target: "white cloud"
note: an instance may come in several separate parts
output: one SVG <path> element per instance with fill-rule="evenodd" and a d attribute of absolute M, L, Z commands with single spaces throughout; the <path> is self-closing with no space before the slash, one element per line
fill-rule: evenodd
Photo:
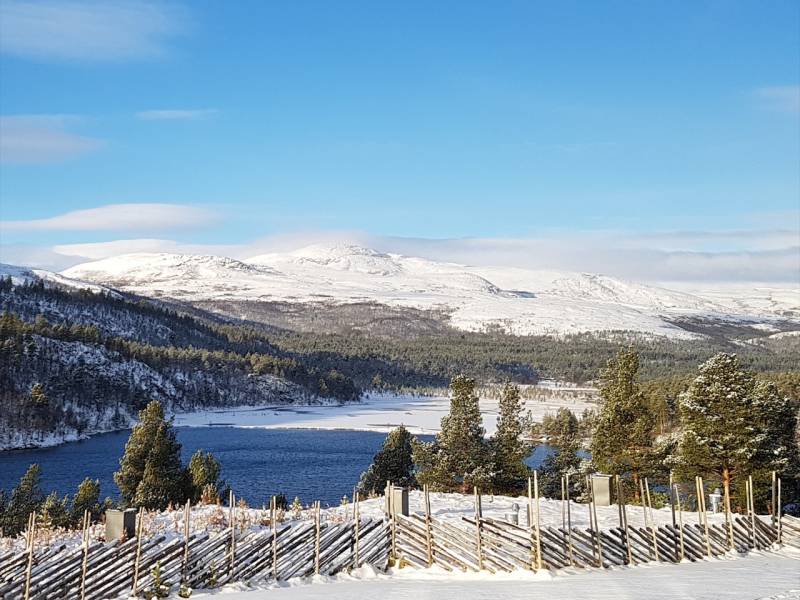
<path fill-rule="evenodd" d="M 786 85 L 784 86 L 771 86 L 759 88 L 754 92 L 765 107 L 771 110 L 792 114 L 800 114 L 800 85 Z"/>
<path fill-rule="evenodd" d="M 209 209 L 188 205 L 149 203 L 110 204 L 95 208 L 71 211 L 54 217 L 30 220 L 0 221 L 0 230 L 15 231 L 125 231 L 148 230 L 167 230 L 208 225 L 217 218 L 215 213 Z"/>
<path fill-rule="evenodd" d="M 136 113 L 136 117 L 141 120 L 197 120 L 209 117 L 217 113 L 217 109 L 166 109 L 164 110 L 149 110 Z"/>
<path fill-rule="evenodd" d="M 0 51 L 5 54 L 41 60 L 107 61 L 158 56 L 165 52 L 164 41 L 170 36 L 180 32 L 184 27 L 184 15 L 172 4 L 130 0 L 105 0 L 101 2 L 91 2 L 84 0 L 48 0 L 37 2 L 18 0 L 3 0 L 0 4 Z"/>
<path fill-rule="evenodd" d="M 79 118 L 66 115 L 17 115 L 13 116 L 0 116 L 0 162 L 7 164 L 32 164 L 56 162 L 76 157 L 99 148 L 103 144 L 102 140 L 80 135 L 67 131 L 67 127 L 80 122 Z"/>

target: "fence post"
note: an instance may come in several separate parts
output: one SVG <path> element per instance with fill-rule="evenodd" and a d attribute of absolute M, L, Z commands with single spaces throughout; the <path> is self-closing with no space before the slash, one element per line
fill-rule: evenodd
<path fill-rule="evenodd" d="M 479 570 L 483 570 L 482 541 L 481 523 L 482 513 L 481 498 L 477 486 L 474 487 L 475 510 L 476 532 L 476 544 L 478 563 Z"/>
<path fill-rule="evenodd" d="M 273 578 L 277 583 L 278 577 L 277 554 L 277 498 L 273 495 L 270 502 L 270 507 L 271 515 L 270 520 L 272 528 L 272 562 Z"/>
<path fill-rule="evenodd" d="M 725 478 L 723 482 L 724 498 L 726 521 L 728 537 L 729 549 L 732 550 L 735 548 L 732 519 L 731 516 L 730 493 L 730 485 L 729 478 Z"/>
<path fill-rule="evenodd" d="M 592 535 L 596 541 L 596 546 L 598 563 L 597 566 L 602 569 L 603 565 L 603 560 L 602 545 L 599 524 L 597 518 L 595 499 L 594 480 L 592 477 L 586 476 L 587 489 L 589 490 L 589 501 L 590 523 L 592 530 Z"/>
<path fill-rule="evenodd" d="M 429 491 L 427 483 L 423 488 L 425 511 L 426 537 L 427 566 L 430 567 L 433 565 L 433 545 L 432 541 L 431 518 Z"/>
<path fill-rule="evenodd" d="M 573 547 L 572 532 L 571 507 L 569 481 L 569 476 L 568 472 L 565 476 L 565 487 L 566 495 L 565 493 L 567 516 L 567 532 L 568 548 L 570 565 L 574 567 L 574 558 Z"/>
<path fill-rule="evenodd" d="M 679 544 L 676 531 L 677 527 L 675 503 L 675 497 L 674 493 L 675 489 L 673 485 L 673 474 L 671 469 L 669 475 L 669 495 L 673 532 L 674 557 L 676 561 L 681 562 Z"/>
<path fill-rule="evenodd" d="M 751 511 L 750 514 L 751 525 L 753 544 L 753 548 L 758 550 L 758 543 L 756 535 L 755 515 L 754 494 L 754 485 L 752 475 L 748 476 L 749 486 L 749 502 Z"/>
<path fill-rule="evenodd" d="M 89 541 L 89 534 L 88 530 L 90 517 L 89 516 L 89 511 L 85 509 L 83 517 L 82 540 L 83 554 L 81 575 L 80 596 L 81 600 L 84 600 L 86 589 L 86 579 L 88 559 Z"/>
<path fill-rule="evenodd" d="M 653 517 L 652 508 L 652 504 L 648 479 L 645 476 L 644 480 L 648 509 L 653 546 L 657 562 L 661 560 L 660 557 L 657 540 L 657 533 Z"/>
<path fill-rule="evenodd" d="M 630 565 L 633 563 L 631 547 L 630 546 L 629 529 L 627 517 L 627 510 L 620 476 L 616 475 L 617 492 L 620 511 L 621 528 L 623 529 L 627 560 L 627 564 Z"/>
<path fill-rule="evenodd" d="M 777 481 L 776 483 L 777 476 L 776 471 L 773 470 L 771 473 L 771 491 L 770 510 L 772 526 L 777 538 L 777 523 L 776 516 L 777 512 L 776 507 L 776 493 Z"/>
<path fill-rule="evenodd" d="M 236 539 L 235 508 L 235 497 L 233 491 L 229 490 L 229 519 L 231 530 L 230 551 L 229 574 L 230 581 L 233 580 L 235 572 L 235 561 Z"/>
<path fill-rule="evenodd" d="M 190 531 L 191 509 L 191 500 L 186 500 L 184 511 L 184 551 L 182 569 L 182 582 L 184 585 L 188 585 L 187 580 L 189 557 L 189 543 Z"/>
<path fill-rule="evenodd" d="M 782 516 L 781 493 L 781 480 L 780 476 L 777 480 L 777 520 L 778 524 L 777 537 L 777 542 L 782 545 Z"/>
<path fill-rule="evenodd" d="M 674 493 L 677 504 L 679 532 L 680 552 L 680 559 L 681 563 L 684 559 L 685 555 L 684 534 L 683 527 L 682 510 L 679 492 L 677 484 L 673 484 Z"/>
<path fill-rule="evenodd" d="M 359 567 L 360 558 L 359 553 L 360 555 L 360 506 L 359 508 L 360 495 L 358 491 L 356 491 L 354 501 L 354 534 L 355 538 L 354 559 L 354 564 L 355 568 Z"/>
<path fill-rule="evenodd" d="M 702 477 L 698 476 L 697 481 L 700 507 L 699 510 L 699 516 L 701 519 L 701 524 L 703 525 L 706 545 L 707 556 L 711 558 L 712 552 L 710 542 L 709 528 L 705 494 L 704 482 Z"/>
<path fill-rule="evenodd" d="M 139 520 L 137 524 L 137 545 L 134 566 L 134 572 L 131 595 L 136 596 L 138 592 L 138 583 L 141 554 L 141 547 L 143 523 L 144 518 L 147 510 L 143 508 L 139 510 L 138 515 Z"/>
<path fill-rule="evenodd" d="M 315 574 L 320 574 L 320 538 L 321 529 L 320 518 L 321 520 L 320 511 L 321 505 L 320 501 L 316 501 L 315 508 L 315 563 L 314 561 Z"/>
<path fill-rule="evenodd" d="M 534 475 L 533 479 L 534 487 L 535 515 L 534 523 L 536 539 L 535 538 L 536 546 L 536 562 L 537 570 L 541 570 L 542 566 L 541 534 L 540 527 L 540 509 L 539 498 L 538 475 L 538 470 L 534 470 Z"/>
<path fill-rule="evenodd" d="M 26 569 L 26 575 L 24 596 L 25 600 L 30 600 L 30 592 L 32 571 L 35 547 L 36 514 L 35 510 L 29 515 L 28 536 L 28 559 Z"/>

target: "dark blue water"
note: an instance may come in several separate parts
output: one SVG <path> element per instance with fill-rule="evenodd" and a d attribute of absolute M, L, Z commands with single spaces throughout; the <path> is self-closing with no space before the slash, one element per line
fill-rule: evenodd
<path fill-rule="evenodd" d="M 317 500 L 330 504 L 338 504 L 343 495 L 350 495 L 360 475 L 369 465 L 385 439 L 385 434 L 342 430 L 264 429 L 249 429 L 226 427 L 180 427 L 177 431 L 185 463 L 198 448 L 212 452 L 222 464 L 222 476 L 238 496 L 245 499 L 252 506 L 268 503 L 272 494 L 284 493 L 290 500 L 297 495 L 305 503 Z M 118 491 L 112 476 L 117 468 L 130 432 L 124 431 L 94 436 L 87 440 L 65 444 L 51 448 L 0 452 L 0 488 L 8 492 L 15 486 L 30 464 L 38 463 L 42 470 L 43 489 L 47 492 L 56 491 L 61 495 L 74 493 L 79 483 L 86 477 L 100 480 L 102 496 L 118 497 Z M 540 445 L 528 461 L 533 466 L 540 464 L 550 449 Z"/>

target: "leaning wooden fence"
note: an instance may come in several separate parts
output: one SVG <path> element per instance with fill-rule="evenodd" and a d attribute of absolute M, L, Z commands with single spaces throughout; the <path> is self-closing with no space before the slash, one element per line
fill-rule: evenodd
<path fill-rule="evenodd" d="M 270 527 L 254 532 L 231 528 L 215 533 L 189 531 L 190 506 L 186 507 L 183 535 L 168 539 L 162 534 L 144 540 L 141 516 L 136 536 L 124 542 L 90 543 L 86 533 L 80 547 L 51 546 L 37 551 L 34 547 L 36 517 L 30 517 L 26 552 L 0 554 L 0 598 L 6 600 L 59 599 L 93 600 L 143 594 L 154 586 L 154 568 L 159 564 L 161 581 L 193 588 L 215 587 L 234 581 L 258 582 L 290 579 L 315 574 L 331 575 L 367 564 L 382 570 L 389 566 L 426 568 L 436 566 L 449 571 L 507 572 L 522 569 L 599 568 L 655 562 L 674 563 L 718 557 L 729 552 L 768 548 L 777 542 L 800 546 L 800 519 L 780 515 L 780 479 L 772 506 L 778 512 L 770 517 L 757 516 L 754 511 L 752 483 L 747 482 L 748 513 L 740 516 L 727 512 L 725 524 L 709 524 L 702 503 L 702 480 L 696 480 L 700 513 L 692 517 L 698 522 L 685 522 L 679 494 L 672 488 L 672 524 L 655 525 L 647 482 L 641 485 L 644 526 L 631 525 L 624 500 L 618 504 L 619 526 L 600 529 L 591 481 L 587 481 L 589 527 L 573 527 L 568 493 L 569 481 L 562 482 L 562 526 L 541 523 L 537 480 L 529 485 L 525 524 L 483 516 L 481 495 L 475 490 L 474 514 L 457 519 L 437 519 L 431 515 L 429 491 L 423 490 L 423 513 L 404 516 L 392 504 L 396 495 L 388 488 L 389 514 L 384 518 L 361 518 L 357 497 L 348 520 L 340 523 L 323 522 L 318 502 L 313 507 L 313 519 L 279 523 L 274 499 L 270 508 Z M 617 497 L 622 498 L 622 485 L 616 480 Z M 236 523 L 233 501 L 229 523 Z"/>

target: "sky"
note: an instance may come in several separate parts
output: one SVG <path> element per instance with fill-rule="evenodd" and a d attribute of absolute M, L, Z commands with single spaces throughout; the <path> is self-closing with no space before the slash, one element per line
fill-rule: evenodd
<path fill-rule="evenodd" d="M 134 251 L 217 253 L 242 258 L 268 250 L 286 250 L 314 242 L 355 242 L 385 250 L 469 263 L 593 271 L 634 279 L 683 282 L 777 282 L 800 286 L 800 3 L 793 1 L 629 2 L 458 1 L 383 3 L 343 0 L 142 2 L 137 0 L 0 2 L 0 261 L 58 270 L 83 261 Z"/>

